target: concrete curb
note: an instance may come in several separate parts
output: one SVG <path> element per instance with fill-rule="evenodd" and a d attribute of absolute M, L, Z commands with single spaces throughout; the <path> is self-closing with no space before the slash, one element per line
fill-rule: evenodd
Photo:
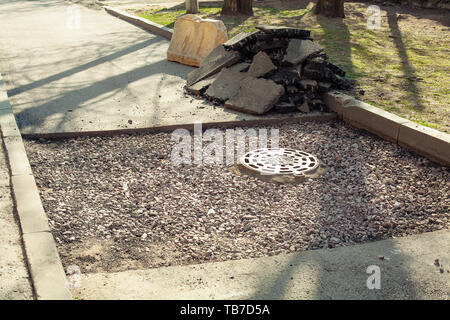
<path fill-rule="evenodd" d="M 221 129 L 238 127 L 261 126 L 265 126 L 290 123 L 299 123 L 312 121 L 321 122 L 329 121 L 338 118 L 335 112 L 330 113 L 312 112 L 305 114 L 298 114 L 294 116 L 286 116 L 280 115 L 276 117 L 272 117 L 250 120 L 241 120 L 221 122 L 211 122 L 201 123 L 203 129 L 214 128 L 223 128 Z M 26 134 L 22 134 L 23 137 L 30 138 L 40 138 L 61 139 L 79 137 L 110 136 L 125 134 L 143 134 L 148 133 L 171 132 L 177 129 L 186 129 L 190 131 L 194 130 L 194 123 L 188 123 L 186 124 L 166 125 L 162 126 L 138 128 L 134 128 L 110 130 L 75 132 L 38 133 Z"/>
<path fill-rule="evenodd" d="M 354 126 L 368 131 L 424 156 L 433 161 L 446 166 L 450 166 L 450 135 L 415 123 L 358 100 L 352 97 L 336 91 L 323 94 L 323 99 L 326 104 L 331 110 L 336 112 L 340 118 Z"/>
<path fill-rule="evenodd" d="M 71 300 L 72 296 L 67 286 L 66 277 L 56 246 L 54 239 L 50 231 L 46 214 L 43 208 L 38 189 L 30 166 L 19 130 L 0 75 L 0 129 L 9 167 L 11 185 L 16 214 L 19 218 L 26 258 L 33 285 L 36 298 L 40 300 Z"/>
<path fill-rule="evenodd" d="M 132 15 L 124 11 L 107 6 L 103 6 L 106 12 L 110 14 L 123 20 L 127 21 L 144 29 L 152 32 L 156 34 L 164 37 L 170 40 L 174 31 L 171 29 L 150 21 L 144 18 Z"/>

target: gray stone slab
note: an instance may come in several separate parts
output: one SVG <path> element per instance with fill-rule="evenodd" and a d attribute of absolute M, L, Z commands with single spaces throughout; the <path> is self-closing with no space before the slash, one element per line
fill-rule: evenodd
<path fill-rule="evenodd" d="M 310 111 L 310 109 L 307 101 L 305 99 L 304 103 L 297 107 L 298 110 L 305 113 L 309 113 Z"/>
<path fill-rule="evenodd" d="M 272 71 L 276 70 L 277 68 L 272 62 L 270 58 L 265 52 L 261 51 L 255 55 L 248 71 L 249 76 L 258 77 L 259 77 L 263 76 Z"/>
<path fill-rule="evenodd" d="M 21 137 L 10 136 L 3 139 L 5 147 L 12 176 L 19 175 L 31 175 L 32 172 L 25 149 Z"/>
<path fill-rule="evenodd" d="M 44 210 L 41 201 L 34 177 L 31 175 L 18 175 L 11 178 L 13 194 L 16 204 L 16 208 L 20 221 L 21 227 L 23 234 L 46 231 L 50 231 L 47 218 Z"/>
<path fill-rule="evenodd" d="M 225 107 L 231 109 L 252 114 L 262 114 L 270 110 L 273 106 L 284 93 L 284 86 L 276 84 L 270 80 L 259 78 L 247 77 L 241 81 L 240 88 L 237 94 L 225 103 Z"/>
<path fill-rule="evenodd" d="M 218 72 L 222 69 L 230 66 L 238 62 L 240 58 L 239 52 L 231 51 L 227 51 L 222 45 L 217 47 L 206 57 L 202 61 L 199 68 L 192 71 L 187 75 L 187 85 L 190 86 L 194 84 L 199 81 L 211 76 Z"/>
<path fill-rule="evenodd" d="M 314 80 L 309 80 L 305 79 L 300 81 L 300 87 L 303 91 L 304 90 L 312 92 L 316 92 L 318 89 L 318 85 L 316 81 Z"/>
<path fill-rule="evenodd" d="M 259 31 L 256 31 L 248 33 L 246 32 L 242 32 L 238 34 L 224 43 L 224 47 L 229 48 L 236 46 L 247 41 L 248 38 L 254 35 L 259 33 Z"/>
<path fill-rule="evenodd" d="M 249 63 L 241 62 L 243 63 L 239 63 L 232 66 L 227 69 L 229 69 L 235 71 L 243 72 L 245 69 L 249 68 L 250 64 Z"/>
<path fill-rule="evenodd" d="M 218 73 L 214 74 L 214 75 L 195 83 L 192 85 L 187 87 L 187 91 L 188 91 L 194 94 L 199 95 L 211 85 L 217 78 L 219 74 Z"/>
<path fill-rule="evenodd" d="M 327 82 L 318 82 L 318 89 L 319 93 L 323 93 L 328 92 L 331 88 L 332 84 Z"/>
<path fill-rule="evenodd" d="M 49 232 L 40 232 L 36 233 L 26 234 L 23 237 L 25 248 L 27 254 L 28 262 L 33 283 L 38 300 L 71 300 L 72 297 L 67 284 L 65 273 L 58 254 L 52 234 Z"/>
<path fill-rule="evenodd" d="M 323 47 L 316 43 L 310 40 L 291 39 L 288 46 L 285 57 L 284 56 L 284 61 L 290 63 L 294 65 L 298 64 L 304 61 L 308 57 L 313 54 L 317 53 L 323 50 Z"/>
<path fill-rule="evenodd" d="M 450 135 L 418 124 L 410 121 L 408 121 L 399 126 L 398 140 L 398 144 L 409 149 L 413 150 L 418 153 L 426 156 L 432 160 L 441 163 L 450 167 Z"/>
<path fill-rule="evenodd" d="M 3 137 L 11 137 L 9 136 L 19 137 L 21 136 L 16 121 L 15 117 L 13 113 L 12 109 L 1 109 L 0 112 L 0 127 L 2 134 Z"/>
<path fill-rule="evenodd" d="M 236 95 L 239 89 L 240 85 L 240 81 L 248 75 L 246 73 L 242 73 L 238 71 L 225 68 L 224 67 L 218 75 L 217 79 L 212 83 L 206 91 L 205 94 L 208 97 L 224 101 Z"/>
<path fill-rule="evenodd" d="M 194 94 L 198 95 L 202 93 L 202 91 L 206 90 L 217 78 L 219 74 L 220 73 L 217 73 L 212 76 L 198 82 L 188 87 L 187 88 L 188 91 Z M 240 72 L 244 70 L 250 66 L 250 64 L 246 63 L 238 63 L 227 69 Z"/>

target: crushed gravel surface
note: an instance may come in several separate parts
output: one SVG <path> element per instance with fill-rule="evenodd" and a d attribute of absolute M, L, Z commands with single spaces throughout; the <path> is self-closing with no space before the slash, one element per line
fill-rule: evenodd
<path fill-rule="evenodd" d="M 340 246 L 449 228 L 450 224 L 450 170 L 393 144 L 339 122 L 307 123 L 275 126 L 280 130 L 280 146 L 302 150 L 315 155 L 328 166 L 325 174 L 298 184 L 276 184 L 262 181 L 254 177 L 239 174 L 235 166 L 217 165 L 192 165 L 174 166 L 170 157 L 175 141 L 171 141 L 171 133 L 85 138 L 65 140 L 26 140 L 25 145 L 58 248 L 64 265 L 77 264 L 83 272 L 112 271 L 265 256 L 294 251 Z"/>

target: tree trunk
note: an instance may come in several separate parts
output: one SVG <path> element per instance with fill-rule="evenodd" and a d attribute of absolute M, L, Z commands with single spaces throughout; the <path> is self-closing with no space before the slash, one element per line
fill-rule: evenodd
<path fill-rule="evenodd" d="M 185 1 L 186 9 L 186 13 L 189 14 L 194 14 L 199 13 L 199 9 L 198 0 L 187 0 Z"/>
<path fill-rule="evenodd" d="M 224 0 L 224 2 L 221 13 L 224 15 L 236 15 L 240 14 L 245 15 L 253 15 L 253 11 L 252 4 L 253 0 Z"/>
<path fill-rule="evenodd" d="M 344 12 L 344 0 L 318 0 L 318 2 L 315 9 L 315 14 L 318 14 L 323 15 L 327 17 L 338 17 L 343 18 L 345 17 Z"/>

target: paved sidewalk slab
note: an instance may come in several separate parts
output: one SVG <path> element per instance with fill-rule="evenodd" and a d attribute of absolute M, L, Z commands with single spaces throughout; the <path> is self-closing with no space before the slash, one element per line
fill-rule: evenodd
<path fill-rule="evenodd" d="M 183 89 L 187 74 L 194 68 L 167 61 L 166 57 L 169 41 L 110 15 L 103 10 L 95 10 L 80 6 L 75 10 L 68 9 L 71 2 L 59 0 L 35 1 L 8 1 L 0 2 L 0 71 L 3 75 L 10 101 L 22 135 L 58 133 L 95 132 L 162 127 L 189 124 L 196 122 L 215 123 L 272 118 L 269 116 L 260 117 L 247 115 L 220 107 L 216 107 L 201 99 L 195 99 L 185 94 Z M 72 23 L 77 16 L 79 11 L 80 24 Z"/>
<path fill-rule="evenodd" d="M 442 230 L 436 232 L 333 249 L 324 249 L 263 258 L 211 263 L 198 265 L 127 271 L 116 273 L 83 274 L 81 284 L 81 289 L 74 291 L 73 295 L 82 299 L 450 299 L 450 274 L 446 272 L 450 266 L 450 254 L 448 247 L 450 240 L 450 230 Z M 381 288 L 369 290 L 366 285 L 368 277 L 367 268 L 372 265 L 379 266 L 381 273 Z M 434 264 L 435 259 L 439 259 L 445 270 L 442 274 Z"/>

